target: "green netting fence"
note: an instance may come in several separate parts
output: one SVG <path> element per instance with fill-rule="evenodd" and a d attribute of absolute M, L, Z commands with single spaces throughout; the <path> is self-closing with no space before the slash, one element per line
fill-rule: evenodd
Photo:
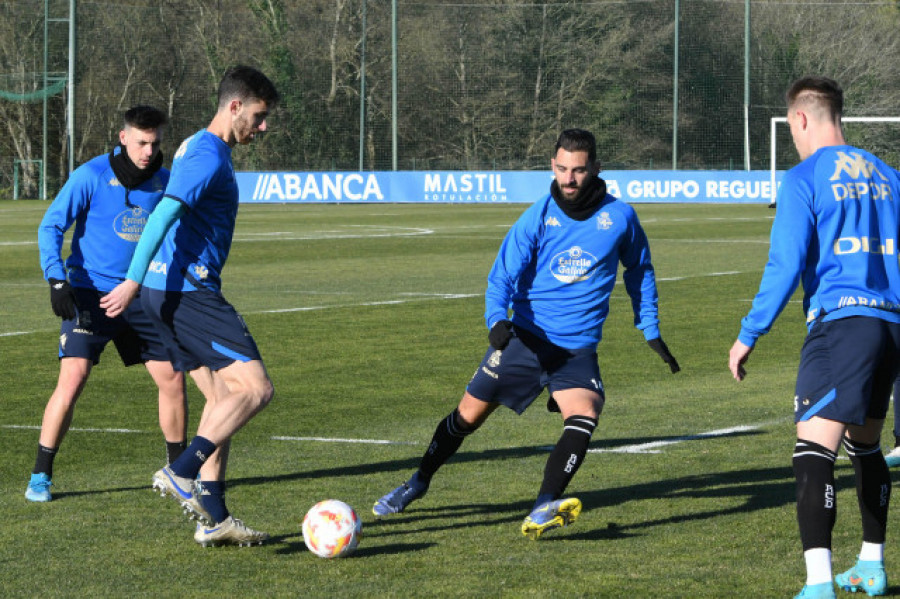
<path fill-rule="evenodd" d="M 308 170 L 384 170 L 545 169 L 557 131 L 574 125 L 594 130 L 600 143 L 600 157 L 606 168 L 649 169 L 679 169 L 742 169 L 745 163 L 745 113 L 748 123 L 751 168 L 769 168 L 769 117 L 783 115 L 783 90 L 795 77 L 816 72 L 837 78 L 846 87 L 848 116 L 900 115 L 900 2 L 750 1 L 750 54 L 745 56 L 745 4 L 743 0 L 518 1 L 352 0 L 142 0 L 102 2 L 79 0 L 76 11 L 73 154 L 76 165 L 110 149 L 125 109 L 136 103 L 156 104 L 172 116 L 163 150 L 170 156 L 180 139 L 206 125 L 213 111 L 215 84 L 226 66 L 241 62 L 261 67 L 277 84 L 285 100 L 269 121 L 271 130 L 256 146 L 234 153 L 238 169 Z M 31 89 L 6 85 L 15 74 L 42 71 L 44 0 L 4 0 L 0 5 L 0 119 L 6 126 L 0 141 L 0 188 L 9 187 L 14 161 L 34 160 L 42 142 L 41 103 L 22 102 L 44 91 L 36 77 Z M 66 88 L 49 99 L 47 172 L 52 193 L 67 177 Z M 848 128 L 852 143 L 865 144 L 900 164 L 898 126 L 882 125 Z M 50 27 L 48 71 L 67 72 L 68 38 L 64 27 Z M 786 128 L 777 159 L 786 167 L 794 160 Z M 68 1 L 49 0 L 51 15 L 66 13 Z M 36 174 L 23 169 L 21 185 L 36 188 Z M 749 105 L 745 111 L 745 60 L 749 60 Z M 396 15 L 396 45 L 391 23 Z"/>

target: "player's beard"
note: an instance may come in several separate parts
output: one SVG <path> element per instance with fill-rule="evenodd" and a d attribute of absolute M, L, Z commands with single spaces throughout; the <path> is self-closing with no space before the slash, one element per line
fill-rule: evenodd
<path fill-rule="evenodd" d="M 235 121 L 234 128 L 235 139 L 238 144 L 246 145 L 252 142 L 255 136 L 252 124 L 249 119 L 242 115 L 239 115 Z"/>
<path fill-rule="evenodd" d="M 551 195 L 558 205 L 567 216 L 576 220 L 584 220 L 591 216 L 606 195 L 606 184 L 604 180 L 598 177 L 592 177 L 587 180 L 574 196 L 570 197 L 563 194 L 561 188 L 555 180 L 551 183 Z"/>

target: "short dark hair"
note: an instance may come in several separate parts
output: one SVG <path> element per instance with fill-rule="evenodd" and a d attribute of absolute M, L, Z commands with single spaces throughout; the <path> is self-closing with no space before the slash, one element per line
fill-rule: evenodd
<path fill-rule="evenodd" d="M 144 131 L 157 129 L 168 124 L 168 116 L 160 110 L 154 107 L 146 105 L 137 105 L 125 111 L 123 119 L 124 126 L 136 128 Z"/>
<path fill-rule="evenodd" d="M 255 100 L 263 100 L 270 108 L 277 104 L 280 97 L 273 83 L 259 70 L 249 66 L 239 65 L 228 68 L 220 82 L 218 90 L 218 103 L 220 109 L 232 99 L 238 99 L 242 101 Z"/>
<path fill-rule="evenodd" d="M 825 112 L 826 116 L 835 121 L 839 120 L 843 112 L 843 91 L 840 85 L 834 80 L 826 77 L 816 76 L 806 76 L 797 80 L 791 85 L 786 93 L 786 100 L 789 110 L 798 104 L 802 104 L 817 107 Z"/>
<path fill-rule="evenodd" d="M 595 162 L 597 157 L 596 142 L 594 135 L 590 131 L 575 128 L 562 131 L 558 138 L 554 148 L 554 158 L 561 147 L 569 152 L 583 151 L 588 153 L 589 162 Z"/>

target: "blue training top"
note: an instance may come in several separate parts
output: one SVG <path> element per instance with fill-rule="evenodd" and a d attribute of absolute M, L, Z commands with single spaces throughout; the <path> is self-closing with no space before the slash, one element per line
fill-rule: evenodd
<path fill-rule="evenodd" d="M 174 156 L 171 177 L 164 197 L 174 199 L 184 205 L 186 211 L 168 230 L 141 283 L 147 287 L 163 290 L 192 291 L 202 287 L 215 291 L 220 291 L 222 271 L 230 250 L 238 208 L 239 193 L 231 159 L 231 148 L 220 138 L 203 129 L 185 140 Z"/>
<path fill-rule="evenodd" d="M 506 235 L 488 278 L 485 318 L 488 328 L 499 320 L 508 318 L 508 310 L 512 307 L 514 323 L 561 347 L 570 349 L 595 348 L 602 336 L 602 327 L 609 310 L 609 298 L 614 286 L 619 261 L 624 265 L 623 279 L 635 314 L 635 324 L 648 340 L 659 337 L 658 300 L 655 278 L 647 238 L 632 207 L 608 194 L 592 216 L 582 221 L 568 217 L 549 194 L 525 211 Z"/>
<path fill-rule="evenodd" d="M 900 174 L 871 153 L 848 145 L 822 147 L 784 175 L 777 197 L 777 212 L 772 226 L 769 256 L 756 297 L 748 314 L 741 322 L 740 342 L 752 347 L 760 335 L 766 334 L 802 280 L 804 290 L 803 307 L 809 328 L 818 317 L 825 321 L 861 315 L 900 323 L 900 271 L 897 242 L 900 225 Z"/>
<path fill-rule="evenodd" d="M 38 229 L 38 241 L 41 265 L 45 279 L 69 280 L 71 285 L 107 292 L 123 281 L 138 240 L 151 212 L 161 199 L 169 177 L 169 171 L 163 168 L 158 171 L 148 180 L 128 192 L 126 204 L 126 190 L 115 177 L 108 154 L 95 157 L 74 171 L 47 210 Z M 75 223 L 71 241 L 71 253 L 64 265 L 61 256 L 65 233 Z"/>

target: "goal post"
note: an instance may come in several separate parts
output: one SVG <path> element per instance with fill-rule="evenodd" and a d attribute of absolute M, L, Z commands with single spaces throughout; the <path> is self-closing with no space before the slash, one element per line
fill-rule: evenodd
<path fill-rule="evenodd" d="M 777 141 L 776 128 L 778 123 L 787 123 L 787 117 L 772 117 L 770 120 L 770 165 L 771 191 L 772 195 L 770 201 L 770 205 L 775 204 L 777 192 L 776 183 L 776 153 Z M 900 123 L 900 117 L 894 117 L 878 116 L 876 117 L 842 117 L 841 121 L 844 123 L 851 122 L 875 122 Z"/>

